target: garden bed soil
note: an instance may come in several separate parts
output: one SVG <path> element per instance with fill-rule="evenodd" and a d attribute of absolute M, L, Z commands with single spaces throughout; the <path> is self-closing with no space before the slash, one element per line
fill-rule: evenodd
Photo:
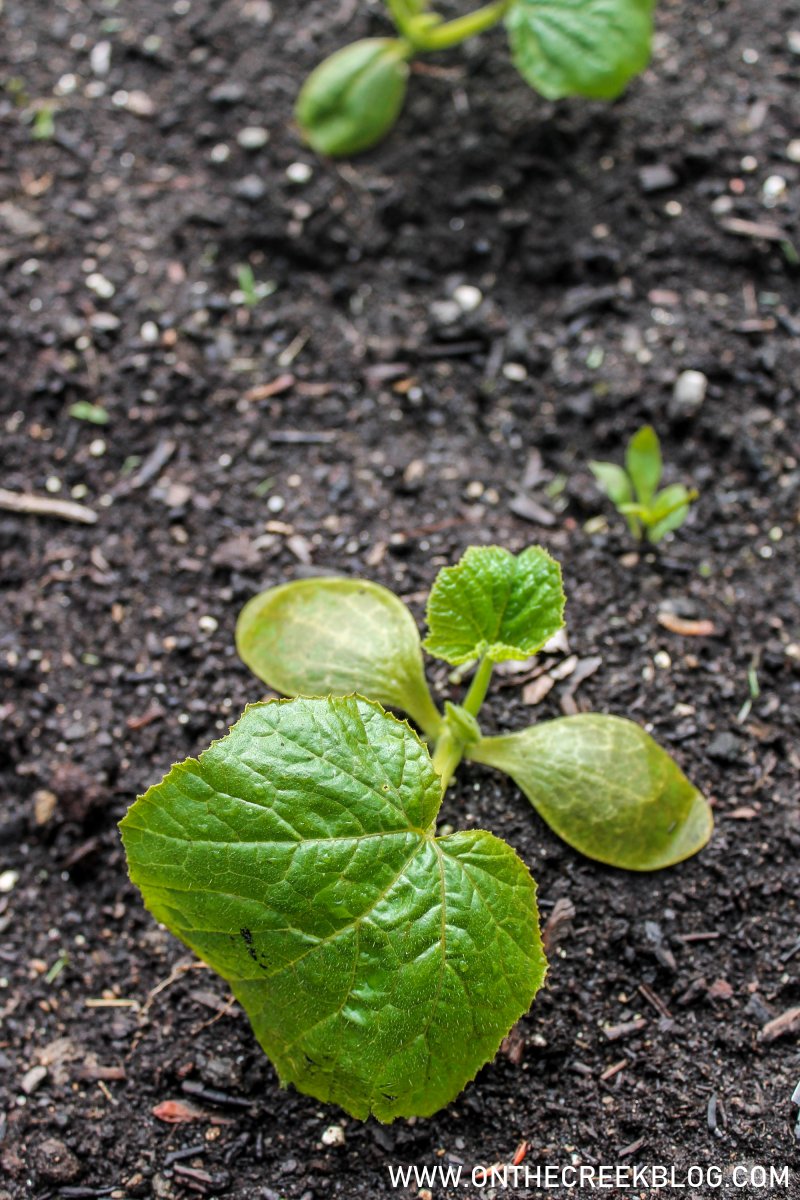
<path fill-rule="evenodd" d="M 0 515 L 2 718 L 0 841 L 0 1197 L 221 1195 L 232 1199 L 391 1196 L 388 1163 L 505 1163 L 526 1140 L 526 1164 L 789 1164 L 795 1176 L 781 1195 L 800 1195 L 792 1090 L 800 1077 L 797 1038 L 768 1024 L 800 1004 L 798 921 L 798 382 L 797 152 L 798 4 L 661 3 L 655 64 L 618 104 L 544 103 L 510 70 L 501 34 L 418 67 L 400 127 L 376 152 L 350 163 L 321 163 L 298 143 L 290 105 L 305 72 L 345 40 L 384 29 L 375 4 L 187 0 L 171 5 L 5 0 L 0 103 L 0 360 L 4 488 L 81 502 L 98 516 L 93 526 L 6 512 Z M 573 693 L 569 676 L 531 709 L 519 677 L 505 676 L 491 692 L 487 728 L 504 731 L 575 707 L 627 715 L 649 727 L 714 803 L 716 835 L 692 861 L 649 877 L 623 873 L 584 860 L 549 833 L 510 781 L 466 765 L 444 801 L 443 820 L 505 836 L 535 873 L 546 921 L 560 900 L 575 910 L 555 931 L 548 984 L 498 1056 L 448 1109 L 429 1120 L 361 1124 L 278 1083 L 226 987 L 148 917 L 127 877 L 116 823 L 136 794 L 217 735 L 263 690 L 235 656 L 232 633 L 239 606 L 260 588 L 318 571 L 366 574 L 405 595 L 418 617 L 434 574 L 472 542 L 546 546 L 564 563 L 571 654 L 602 660 Z M 646 420 L 661 432 L 670 479 L 695 483 L 702 494 L 685 528 L 656 552 L 637 553 L 589 477 L 589 458 L 620 458 L 624 440 Z M 674 381 L 687 368 L 705 373 L 709 390 L 697 408 L 675 402 Z M 246 262 L 273 293 L 249 308 L 235 295 L 237 267 Z M 36 102 L 54 104 L 54 136 L 35 141 L 28 117 Z M 201 1110 L 191 1124 L 159 1120 L 165 1100 Z M 236 134 L 254 124 L 270 134 L 263 149 L 242 150 Z M 674 616 L 714 623 L 706 637 L 673 632 Z M 777 174 L 787 182 L 778 205 L 764 207 L 764 182 Z M 429 672 L 441 698 L 460 696 L 440 663 Z M 105 426 L 69 415 L 79 401 L 105 409 Z M 459 311 L 455 288 L 479 287 L 482 304 Z"/>

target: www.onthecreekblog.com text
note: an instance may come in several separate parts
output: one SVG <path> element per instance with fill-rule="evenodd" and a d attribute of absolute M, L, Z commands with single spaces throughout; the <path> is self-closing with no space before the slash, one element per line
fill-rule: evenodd
<path fill-rule="evenodd" d="M 726 1165 L 691 1165 L 684 1167 L 662 1164 L 521 1165 L 505 1164 L 469 1167 L 462 1164 L 409 1165 L 389 1164 L 387 1169 L 391 1188 L 397 1189 L 473 1189 L 479 1194 L 485 1189 L 525 1193 L 571 1194 L 633 1191 L 637 1189 L 684 1191 L 688 1196 L 700 1188 L 704 1197 L 711 1191 L 759 1191 L 791 1194 L 792 1173 L 787 1165 L 766 1165 L 745 1161 Z"/>

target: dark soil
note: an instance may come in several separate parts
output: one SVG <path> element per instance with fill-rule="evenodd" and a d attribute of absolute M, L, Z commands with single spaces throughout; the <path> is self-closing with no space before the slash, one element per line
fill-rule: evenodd
<path fill-rule="evenodd" d="M 617 105 L 544 104 L 510 70 L 501 34 L 418 69 L 401 126 L 377 152 L 351 163 L 322 164 L 299 145 L 289 107 L 306 70 L 345 40 L 385 27 L 356 1 L 179 0 L 176 4 L 6 0 L 0 83 L 0 358 L 4 488 L 79 500 L 99 515 L 93 527 L 4 512 L 0 517 L 2 712 L 0 843 L 0 1197 L 82 1195 L 261 1198 L 390 1196 L 387 1163 L 507 1162 L 524 1139 L 529 1163 L 799 1164 L 790 1096 L 800 1076 L 796 1037 L 763 1038 L 766 1023 L 800 1004 L 797 562 L 800 296 L 796 250 L 800 167 L 786 147 L 797 137 L 800 3 L 661 3 L 655 64 Z M 654 876 L 625 875 L 582 859 L 550 835 L 515 788 L 487 771 L 464 767 L 444 806 L 446 821 L 485 825 L 509 840 L 535 872 L 546 918 L 561 897 L 576 908 L 553 953 L 549 984 L 500 1055 L 450 1108 L 429 1121 L 359 1124 L 291 1090 L 284 1093 L 224 986 L 149 918 L 127 880 L 116 824 L 135 794 L 224 729 L 261 689 L 235 656 L 232 635 L 238 607 L 259 588 L 315 570 L 366 573 L 420 604 L 437 568 L 475 541 L 520 548 L 538 540 L 564 562 L 571 651 L 603 662 L 575 693 L 577 707 L 629 715 L 651 727 L 716 806 L 715 839 L 696 859 Z M 624 529 L 597 494 L 585 464 L 612 455 L 645 419 L 657 424 L 672 478 L 695 482 L 703 494 L 687 526 L 656 553 L 633 559 Z M 487 727 L 516 728 L 533 719 L 517 677 L 492 690 Z M 691 367 L 709 377 L 706 401 L 689 413 L 671 398 L 676 375 Z M 230 296 L 243 263 L 276 289 L 252 309 Z M 714 636 L 682 637 L 658 624 L 664 612 L 714 622 Z M 152 1112 L 167 1099 L 202 1108 L 198 1123 L 170 1126 Z M 483 290 L 482 306 L 450 323 L 452 290 L 465 282 Z M 55 136 L 35 141 L 29 117 L 36 102 L 55 105 Z M 730 218 L 780 227 L 786 240 L 729 231 Z M 235 139 L 250 124 L 268 129 L 268 145 L 248 154 Z M 112 43 L 109 75 L 93 76 L 89 53 L 102 40 Z M 533 714 L 555 716 L 569 703 L 566 678 Z M 69 416 L 79 400 L 107 409 L 104 427 Z M 765 208 L 762 185 L 775 174 L 787 181 L 780 203 Z M 532 498 L 553 514 L 549 526 L 525 519 Z M 431 674 L 442 696 L 459 694 L 437 666 Z M 343 1127 L 344 1145 L 322 1143 L 331 1125 Z M 800 1175 L 773 1194 L 800 1196 Z"/>

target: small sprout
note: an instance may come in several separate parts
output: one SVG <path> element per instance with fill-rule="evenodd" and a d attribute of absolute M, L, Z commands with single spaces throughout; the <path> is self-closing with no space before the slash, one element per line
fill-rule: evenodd
<path fill-rule="evenodd" d="M 106 425 L 109 420 L 109 415 L 106 409 L 102 406 L 93 404 L 87 401 L 78 401 L 70 406 L 68 413 L 72 418 L 92 424 L 97 425 Z"/>
<path fill-rule="evenodd" d="M 267 686 L 292 698 L 249 705 L 227 736 L 174 768 L 132 806 L 121 825 L 130 873 L 153 915 L 228 981 L 283 1082 L 341 1107 L 358 1119 L 427 1116 L 449 1103 L 495 1053 L 512 1025 L 527 1011 L 546 974 L 534 880 L 512 847 L 485 830 L 435 828 L 447 784 L 463 758 L 509 774 L 548 826 L 577 851 L 612 866 L 647 872 L 672 865 L 700 851 L 712 833 L 711 809 L 670 756 L 637 723 L 615 716 L 584 713 L 500 736 L 484 737 L 477 719 L 496 663 L 535 654 L 563 625 L 564 598 L 559 565 L 535 545 L 516 556 L 498 547 L 470 547 L 458 565 L 440 571 L 429 599 L 427 651 L 451 664 L 476 663 L 463 703 L 437 707 L 426 683 L 420 634 L 410 610 L 393 592 L 366 580 L 340 577 L 303 579 L 272 588 L 248 601 L 237 622 L 236 641 L 242 659 Z M 408 712 L 425 738 L 383 707 Z"/>
<path fill-rule="evenodd" d="M 35 140 L 39 141 L 52 140 L 55 135 L 55 111 L 53 106 L 45 104 L 38 108 L 35 113 L 33 119 L 31 136 Z"/>
<path fill-rule="evenodd" d="M 670 532 L 679 529 L 687 518 L 690 506 L 698 497 L 697 489 L 688 489 L 682 484 L 669 485 L 660 491 L 657 490 L 662 477 L 662 462 L 660 442 L 652 426 L 644 426 L 632 437 L 627 446 L 625 468 L 609 462 L 592 461 L 589 465 L 597 482 L 621 515 L 625 517 L 632 536 L 638 541 L 642 539 L 643 530 L 651 544 L 657 544 Z"/>
<path fill-rule="evenodd" d="M 248 264 L 242 264 L 237 267 L 236 273 L 239 291 L 239 296 L 234 297 L 248 307 L 253 308 L 257 306 L 259 302 L 274 293 L 278 286 L 273 280 L 261 283 L 257 282 L 252 267 Z"/>
<path fill-rule="evenodd" d="M 320 154 L 336 157 L 357 154 L 379 142 L 395 124 L 404 103 L 409 72 L 408 62 L 414 55 L 450 49 L 500 23 L 505 23 L 513 63 L 531 87 L 550 100 L 571 96 L 613 100 L 646 65 L 650 57 L 653 0 L 494 0 L 451 21 L 428 9 L 426 0 L 386 0 L 387 13 L 399 37 L 365 39 L 336 52 L 313 71 L 301 90 L 295 113 L 306 141 Z"/>

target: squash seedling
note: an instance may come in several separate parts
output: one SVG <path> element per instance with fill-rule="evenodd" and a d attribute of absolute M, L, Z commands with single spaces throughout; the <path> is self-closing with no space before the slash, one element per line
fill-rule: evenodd
<path fill-rule="evenodd" d="M 261 680 L 293 699 L 251 704 L 226 737 L 174 768 L 133 805 L 121 826 L 130 872 L 152 914 L 228 981 L 282 1080 L 361 1119 L 427 1116 L 449 1102 L 493 1055 L 510 1027 L 527 1011 L 546 974 L 534 880 L 510 846 L 483 829 L 437 834 L 436 823 L 445 788 L 462 758 L 509 773 L 549 826 L 572 846 L 603 863 L 643 871 L 669 866 L 697 852 L 711 835 L 710 807 L 666 752 L 637 724 L 597 713 L 561 718 L 511 734 L 484 738 L 477 721 L 495 663 L 535 655 L 562 626 L 565 601 L 559 565 L 536 546 L 516 556 L 499 547 L 469 548 L 458 565 L 441 570 L 430 593 L 424 644 L 406 604 L 384 587 L 358 578 L 313 578 L 277 586 L 247 603 L 236 626 L 239 654 Z M 478 663 L 462 704 L 437 709 L 425 679 L 421 648 L 453 665 Z M 382 706 L 408 712 L 427 741 Z"/>
<path fill-rule="evenodd" d="M 627 446 L 625 468 L 609 462 L 592 461 L 589 465 L 598 484 L 612 502 L 619 513 L 625 517 L 630 532 L 637 541 L 641 541 L 644 533 L 651 544 L 657 544 L 670 532 L 679 529 L 687 518 L 690 506 L 698 497 L 697 489 L 688 489 L 682 484 L 672 484 L 658 491 L 663 469 L 660 443 L 654 428 L 646 425 L 633 435 Z"/>
<path fill-rule="evenodd" d="M 300 91 L 295 114 L 307 143 L 320 154 L 336 157 L 358 154 L 381 140 L 395 124 L 405 100 L 410 60 L 416 55 L 449 49 L 504 21 L 514 64 L 533 89 L 550 100 L 574 95 L 603 100 L 614 99 L 647 64 L 650 54 L 654 0 L 496 0 L 448 22 L 424 0 L 386 0 L 387 13 L 396 28 L 398 37 L 363 39 L 334 53 L 314 70 Z"/>

